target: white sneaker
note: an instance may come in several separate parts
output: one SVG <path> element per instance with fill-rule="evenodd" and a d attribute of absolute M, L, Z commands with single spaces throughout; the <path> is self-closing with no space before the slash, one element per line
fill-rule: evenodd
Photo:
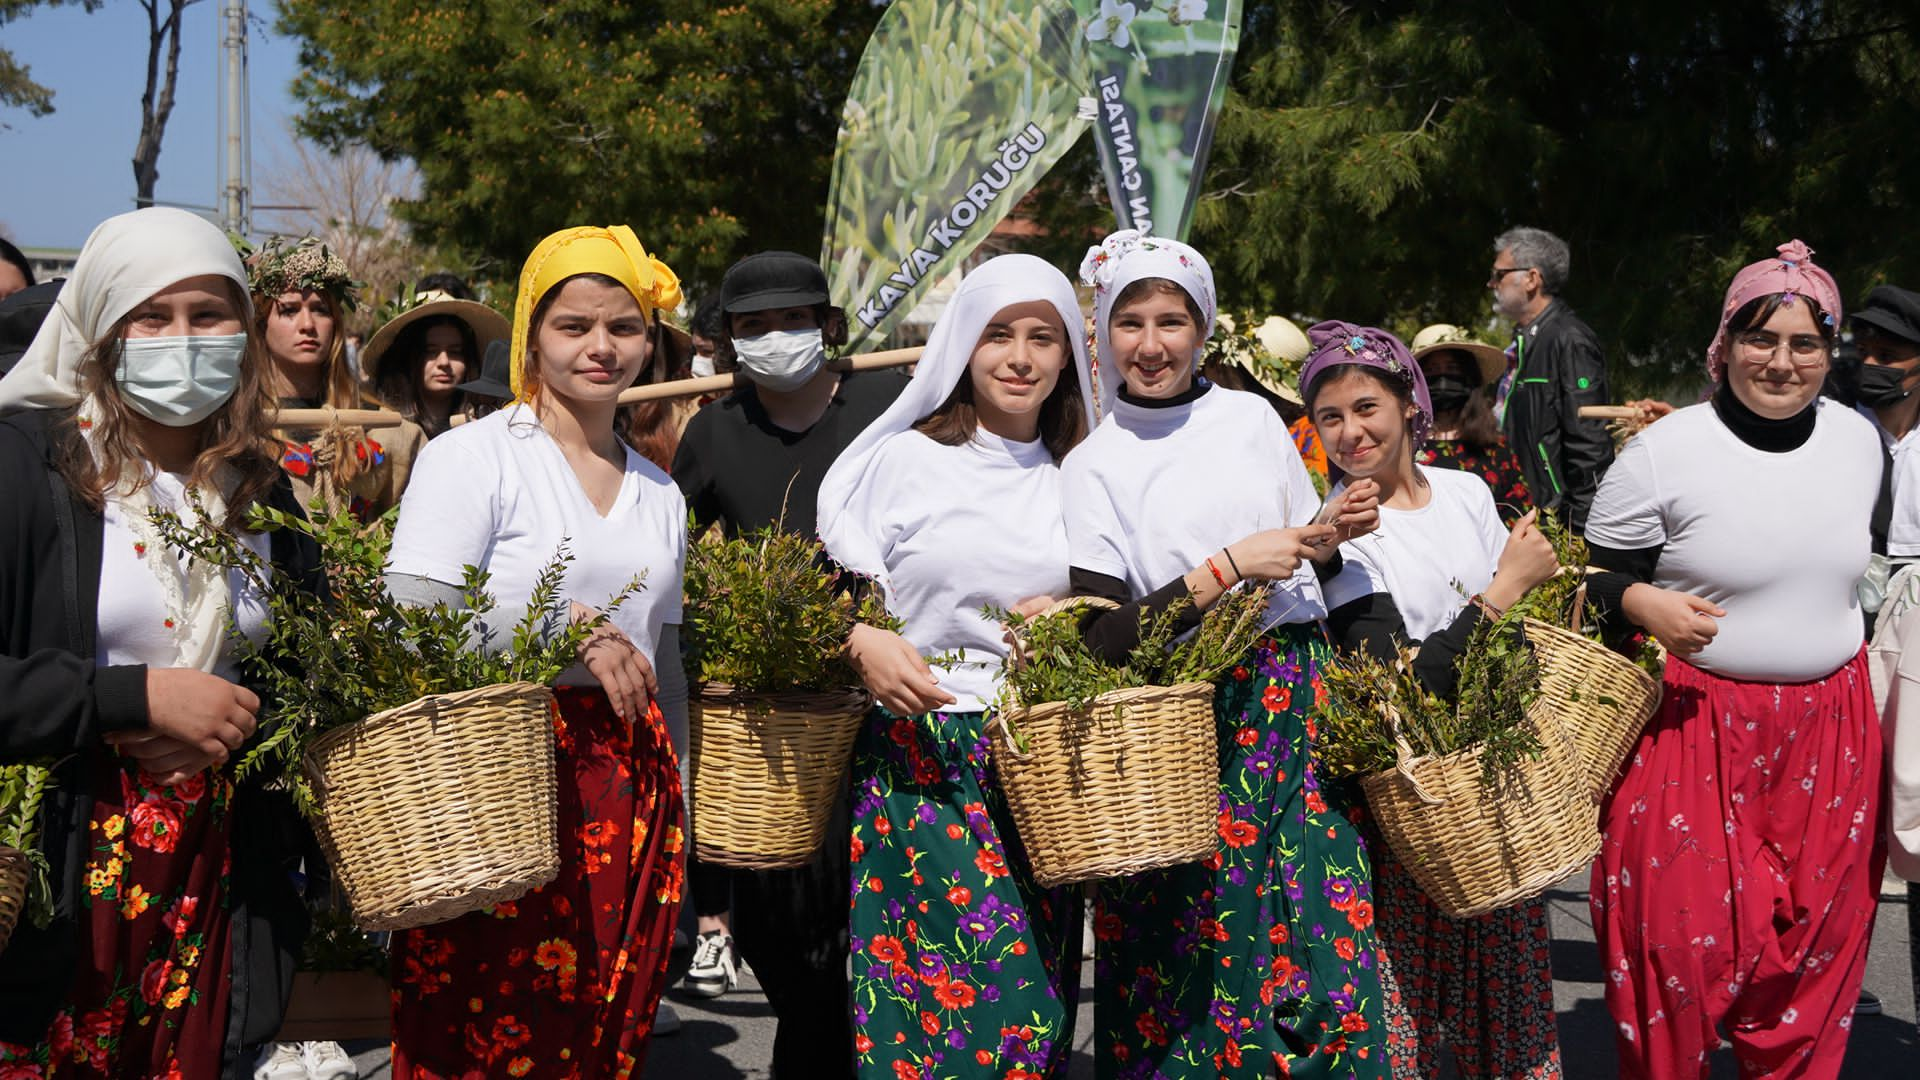
<path fill-rule="evenodd" d="M 693 960 L 681 986 L 685 991 L 700 997 L 717 998 L 736 988 L 739 982 L 738 965 L 733 939 L 730 935 L 717 931 L 700 934 L 696 943 Z"/>
<path fill-rule="evenodd" d="M 671 1004 L 663 999 L 659 1004 L 651 1031 L 654 1036 L 669 1036 L 680 1033 L 683 1025 L 681 1018 Z"/>
<path fill-rule="evenodd" d="M 303 1044 L 274 1044 L 264 1048 L 253 1072 L 254 1080 L 308 1080 L 309 1072 L 302 1052 Z"/>
<path fill-rule="evenodd" d="M 308 1075 L 312 1080 L 360 1080 L 357 1067 L 338 1042 L 306 1042 L 301 1045 L 301 1056 Z"/>

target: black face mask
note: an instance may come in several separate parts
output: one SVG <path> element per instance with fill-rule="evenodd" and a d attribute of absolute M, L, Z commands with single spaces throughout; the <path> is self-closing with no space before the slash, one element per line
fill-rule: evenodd
<path fill-rule="evenodd" d="M 1907 373 L 1898 368 L 1876 364 L 1867 363 L 1861 365 L 1859 378 L 1858 397 L 1861 402 L 1871 407 L 1886 407 L 1902 401 L 1912 394 L 1914 388 L 1905 386 Z"/>
<path fill-rule="evenodd" d="M 1431 401 L 1436 412 L 1453 412 L 1464 408 L 1476 388 L 1458 376 L 1442 375 L 1428 379 L 1428 388 Z"/>

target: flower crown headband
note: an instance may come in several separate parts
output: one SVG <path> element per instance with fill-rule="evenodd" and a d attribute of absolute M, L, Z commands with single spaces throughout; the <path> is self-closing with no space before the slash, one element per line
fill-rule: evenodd
<path fill-rule="evenodd" d="M 256 295 L 269 297 L 292 291 L 314 291 L 328 293 L 345 311 L 357 308 L 357 291 L 362 284 L 354 280 L 347 264 L 322 241 L 309 235 L 290 246 L 279 236 L 271 239 L 247 259 L 251 291 Z"/>

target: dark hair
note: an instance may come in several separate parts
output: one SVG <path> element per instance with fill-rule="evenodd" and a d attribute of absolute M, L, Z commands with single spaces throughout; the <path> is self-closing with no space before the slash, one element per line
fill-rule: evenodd
<path fill-rule="evenodd" d="M 1196 300 L 1179 284 L 1169 279 L 1156 277 L 1137 279 L 1120 291 L 1109 310 L 1109 314 L 1150 295 L 1177 295 L 1182 299 L 1197 328 L 1205 322 L 1204 314 Z"/>
<path fill-rule="evenodd" d="M 1322 370 L 1307 389 L 1306 402 L 1309 416 L 1313 415 L 1314 406 L 1321 391 L 1328 386 L 1349 377 L 1360 376 L 1389 391 L 1404 408 L 1415 404 L 1411 383 L 1407 380 L 1396 378 L 1380 368 L 1371 365 L 1347 363 L 1332 366 Z M 1411 422 L 1402 420 L 1404 425 L 1411 431 Z"/>
<path fill-rule="evenodd" d="M 1055 386 L 1039 409 L 1039 437 L 1057 462 L 1087 436 L 1085 408 L 1070 343 L 1062 342 L 1070 357 Z M 974 436 L 978 425 L 972 378 L 970 369 L 959 381 L 939 408 L 914 424 L 913 429 L 943 445 L 962 445 Z"/>
<path fill-rule="evenodd" d="M 461 278 L 447 271 L 438 271 L 425 276 L 416 283 L 415 293 L 420 293 L 436 291 L 443 292 L 456 299 L 472 301 L 476 299 L 474 292 Z"/>
<path fill-rule="evenodd" d="M 447 424 L 427 413 L 421 384 L 427 355 L 427 335 L 430 330 L 443 326 L 453 326 L 459 332 L 470 376 L 478 372 L 481 361 L 473 328 L 464 320 L 451 315 L 435 315 L 420 319 L 404 328 L 388 348 L 381 369 L 377 390 L 378 394 L 406 418 L 420 425 L 430 438 L 445 431 Z M 451 401 L 450 414 L 461 412 L 465 395 L 456 390 Z"/>
<path fill-rule="evenodd" d="M 717 295 L 705 297 L 695 308 L 689 323 L 689 332 L 716 342 L 726 334 L 726 321 Z"/>
<path fill-rule="evenodd" d="M 30 262 L 20 249 L 4 238 L 0 238 L 0 260 L 12 264 L 20 270 L 26 286 L 31 287 L 37 283 Z"/>
<path fill-rule="evenodd" d="M 1501 445 L 1505 438 L 1493 411 L 1492 390 L 1483 381 L 1479 365 L 1471 355 L 1461 350 L 1438 349 L 1424 356 L 1422 361 L 1450 353 L 1461 358 L 1462 378 L 1474 389 L 1460 410 L 1454 428 L 1455 440 L 1473 447 L 1485 449 Z"/>
<path fill-rule="evenodd" d="M 1788 306 L 1788 296 L 1794 297 L 1792 303 L 1803 303 L 1809 306 L 1818 335 L 1830 345 L 1835 341 L 1837 333 L 1836 320 L 1828 314 L 1813 297 L 1801 293 L 1772 293 L 1755 298 L 1734 311 L 1725 322 L 1729 335 L 1761 328 L 1782 308 Z"/>

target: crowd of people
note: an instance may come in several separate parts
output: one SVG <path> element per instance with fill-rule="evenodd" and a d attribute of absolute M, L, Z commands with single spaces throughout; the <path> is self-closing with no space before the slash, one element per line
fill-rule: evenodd
<path fill-rule="evenodd" d="M 320 874 L 304 824 L 274 785 L 228 766 L 261 726 L 260 699 L 238 678 L 230 631 L 259 637 L 267 609 L 249 581 L 186 558 L 155 533 L 152 510 L 233 532 L 293 579 L 318 590 L 316 550 L 285 532 L 246 532 L 251 507 L 347 511 L 370 522 L 397 507 L 386 588 L 405 604 L 462 606 L 465 567 L 486 570 L 498 596 L 520 597 L 564 540 L 570 617 L 599 621 L 555 689 L 561 874 L 523 899 L 394 936 L 389 946 L 395 1077 L 636 1077 L 657 1026 L 681 907 L 694 909 L 689 993 L 724 995 L 751 964 L 779 1021 L 771 1068 L 780 1079 L 1064 1076 L 1082 987 L 1082 921 L 1091 918 L 1095 1069 L 1110 1077 L 1395 1077 L 1560 1076 L 1545 907 L 1538 899 L 1469 920 L 1444 915 L 1384 842 L 1357 787 L 1320 776 L 1315 744 L 1326 664 L 1416 646 L 1415 677 L 1448 700 L 1472 632 L 1561 570 L 1542 518 L 1551 513 L 1589 543 L 1591 604 L 1610 632 L 1652 636 L 1666 651 L 1663 701 L 1599 812 L 1604 840 L 1589 890 L 1623 1075 L 1702 1078 L 1724 1037 L 1748 1076 L 1838 1076 L 1861 987 L 1883 865 L 1920 879 L 1920 767 L 1905 635 L 1920 637 L 1920 294 L 1882 285 L 1849 320 L 1834 280 L 1796 240 L 1741 270 L 1712 314 L 1699 404 L 1657 408 L 1623 448 L 1580 408 L 1610 402 L 1600 339 L 1567 305 L 1568 247 L 1541 229 L 1511 229 L 1492 243 L 1492 308 L 1518 329 L 1505 351 L 1447 324 L 1411 337 L 1344 320 L 1261 326 L 1270 356 L 1234 368 L 1205 363 L 1221 314 L 1208 258 L 1182 242 L 1121 230 L 1090 250 L 1074 280 L 1031 254 L 991 257 L 963 276 L 912 371 L 841 372 L 825 362 L 848 328 L 819 264 L 786 251 L 741 259 L 680 330 L 681 283 L 628 226 L 563 228 L 525 259 L 510 320 L 439 279 L 350 352 L 353 271 L 321 243 L 269 244 L 243 261 L 219 230 L 185 211 L 146 208 L 102 223 L 67 280 L 0 299 L 0 465 L 17 511 L 0 534 L 1 762 L 58 761 L 41 817 L 55 918 L 21 926 L 0 958 L 0 1077 L 351 1077 L 337 1049 L 275 1045 L 308 912 L 292 867 Z M 1067 889 L 1035 882 L 985 736 L 1010 648 L 993 609 L 1028 615 L 1072 595 L 1107 601 L 1082 629 L 1091 651 L 1117 661 L 1139 647 L 1142 619 L 1170 612 L 1183 632 L 1244 581 L 1273 583 L 1259 639 L 1217 687 L 1218 848 L 1203 861 Z M 749 872 L 692 858 L 681 581 L 690 542 L 766 528 L 817 535 L 836 567 L 882 597 L 895 626 L 856 625 L 845 652 L 872 698 L 829 840 L 803 868 Z M 745 386 L 715 399 L 619 404 L 626 387 L 717 372 L 744 374 Z M 397 423 L 277 426 L 276 410 L 370 407 L 395 411 Z M 1832 358 L 1847 331 L 1862 360 L 1857 387 L 1830 386 Z M 592 606 L 639 575 L 646 587 L 607 616 Z"/>

